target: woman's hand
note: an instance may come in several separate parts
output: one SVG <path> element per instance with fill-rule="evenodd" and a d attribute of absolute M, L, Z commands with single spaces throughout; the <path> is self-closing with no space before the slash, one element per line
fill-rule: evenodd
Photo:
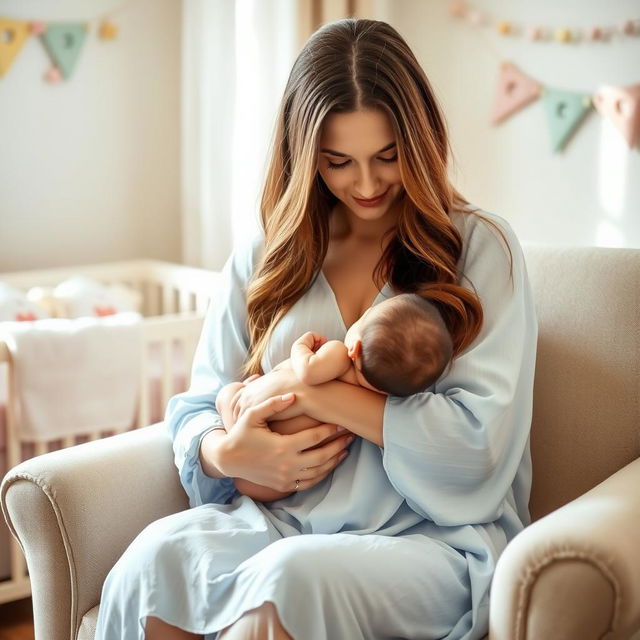
<path fill-rule="evenodd" d="M 298 401 L 295 409 L 278 416 L 278 419 L 291 418 L 304 412 L 300 402 L 304 396 L 305 386 L 291 368 L 274 370 L 263 376 L 252 376 L 244 381 L 245 387 L 235 394 L 231 407 L 234 423 L 238 420 L 249 407 L 256 405 L 271 397 L 291 392 L 295 394 Z"/>
<path fill-rule="evenodd" d="M 251 482 L 283 492 L 308 489 L 322 481 L 348 455 L 346 448 L 354 437 L 337 425 L 322 424 L 291 435 L 282 435 L 269 430 L 267 419 L 291 406 L 295 400 L 294 393 L 270 398 L 244 411 L 231 432 L 224 437 L 213 440 L 218 445 L 207 454 L 213 458 L 212 463 L 224 476 L 245 479 Z M 320 447 L 316 446 L 337 433 L 347 433 Z"/>

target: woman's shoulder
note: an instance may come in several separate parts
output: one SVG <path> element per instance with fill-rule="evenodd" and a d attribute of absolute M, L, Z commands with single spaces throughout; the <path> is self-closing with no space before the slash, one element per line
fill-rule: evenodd
<path fill-rule="evenodd" d="M 264 236 L 261 230 L 254 230 L 249 234 L 235 241 L 234 241 L 231 260 L 235 268 L 246 278 L 251 276 L 260 260 L 263 254 L 265 245 Z"/>
<path fill-rule="evenodd" d="M 451 215 L 451 220 L 459 231 L 462 238 L 462 253 L 458 264 L 462 272 L 467 272 L 471 269 L 484 268 L 497 269 L 505 267 L 511 273 L 515 263 L 522 262 L 522 250 L 517 236 L 510 223 L 503 217 L 468 203 L 465 207 Z"/>
<path fill-rule="evenodd" d="M 469 257 L 480 252 L 484 253 L 491 252 L 512 254 L 516 250 L 520 250 L 520 243 L 512 226 L 505 218 L 494 213 L 480 208 L 472 204 L 467 204 L 460 210 L 454 211 L 450 216 L 453 223 L 460 233 L 463 244 L 463 262 Z"/>
<path fill-rule="evenodd" d="M 463 238 L 463 242 L 468 241 L 475 235 L 480 235 L 493 234 L 501 232 L 510 238 L 515 238 L 515 234 L 511 225 L 505 218 L 494 213 L 480 208 L 470 203 L 468 203 L 460 209 L 453 211 L 450 215 L 451 220 L 458 230 Z"/>

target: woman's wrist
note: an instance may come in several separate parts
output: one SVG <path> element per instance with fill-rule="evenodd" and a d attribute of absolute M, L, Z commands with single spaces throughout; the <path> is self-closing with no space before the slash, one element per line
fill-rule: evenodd
<path fill-rule="evenodd" d="M 199 454 L 199 460 L 203 471 L 207 476 L 215 478 L 222 478 L 227 477 L 223 470 L 224 447 L 225 441 L 228 437 L 225 429 L 214 429 L 205 434 L 201 440 Z"/>

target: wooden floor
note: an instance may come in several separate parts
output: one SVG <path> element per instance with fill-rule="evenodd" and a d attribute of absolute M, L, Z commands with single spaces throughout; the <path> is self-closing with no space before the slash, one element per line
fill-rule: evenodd
<path fill-rule="evenodd" d="M 0 604 L 0 640 L 34 640 L 34 635 L 32 617 L 32 608 L 31 597 L 25 599 L 4 604 Z"/>

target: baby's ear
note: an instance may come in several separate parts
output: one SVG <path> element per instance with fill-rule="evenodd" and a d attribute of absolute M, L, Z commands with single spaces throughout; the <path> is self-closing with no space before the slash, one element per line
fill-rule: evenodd
<path fill-rule="evenodd" d="M 361 352 L 361 339 L 357 339 L 348 349 L 348 355 L 351 360 L 355 360 L 359 356 Z"/>

